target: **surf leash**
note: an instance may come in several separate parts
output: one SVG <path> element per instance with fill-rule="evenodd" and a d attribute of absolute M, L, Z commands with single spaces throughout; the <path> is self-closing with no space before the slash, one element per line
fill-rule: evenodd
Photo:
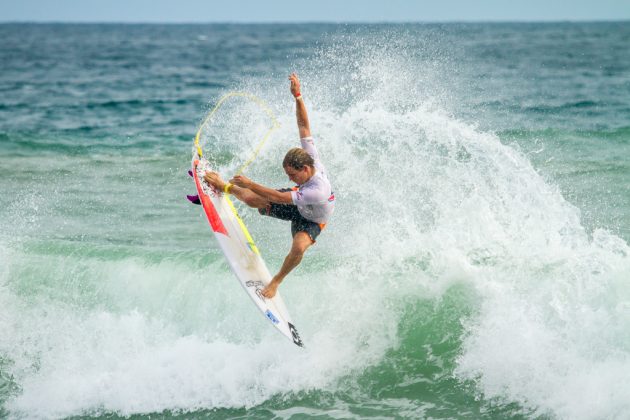
<path fill-rule="evenodd" d="M 256 96 L 245 92 L 229 92 L 220 98 L 213 109 L 208 114 L 200 126 L 195 137 L 194 144 L 199 158 L 203 158 L 203 152 L 199 142 L 202 131 L 217 111 L 223 104 L 228 99 L 232 97 L 242 97 L 250 100 L 257 104 L 270 118 L 272 122 L 272 126 L 267 131 L 256 147 L 250 158 L 241 166 L 236 175 L 242 174 L 245 170 L 256 158 L 260 151 L 271 135 L 274 130 L 278 129 L 280 125 L 274 113 L 264 101 Z M 229 188 L 227 184 L 224 193 L 224 197 L 230 208 L 241 230 L 250 249 L 256 254 L 261 255 L 254 241 L 244 223 L 240 217 L 236 208 L 229 197 Z"/>
<path fill-rule="evenodd" d="M 263 100 L 256 96 L 245 92 L 230 92 L 221 97 L 212 110 L 208 114 L 200 126 L 196 135 L 194 143 L 197 153 L 200 158 L 203 156 L 203 152 L 199 142 L 201 136 L 201 132 L 216 112 L 223 104 L 228 99 L 232 97 L 242 97 L 250 100 L 255 103 L 270 117 L 272 124 L 256 147 L 250 158 L 241 166 L 235 175 L 241 175 L 245 170 L 257 157 L 260 151 L 271 135 L 274 130 L 278 129 L 280 125 L 272 110 L 269 107 Z"/>

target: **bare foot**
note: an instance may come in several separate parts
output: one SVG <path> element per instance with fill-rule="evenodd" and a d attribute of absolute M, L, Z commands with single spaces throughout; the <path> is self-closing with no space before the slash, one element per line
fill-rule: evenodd
<path fill-rule="evenodd" d="M 262 290 L 261 294 L 266 298 L 270 299 L 274 297 L 276 295 L 278 286 L 279 286 L 279 282 L 277 282 L 273 280 Z"/>
<path fill-rule="evenodd" d="M 225 183 L 217 172 L 207 172 L 204 176 L 204 180 L 210 185 L 214 187 L 215 189 L 219 191 L 223 191 L 225 184 Z"/>

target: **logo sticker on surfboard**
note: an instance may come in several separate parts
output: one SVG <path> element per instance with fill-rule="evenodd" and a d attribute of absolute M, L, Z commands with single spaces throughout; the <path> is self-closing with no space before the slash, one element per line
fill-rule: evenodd
<path fill-rule="evenodd" d="M 266 316 L 275 324 L 279 324 L 279 321 L 275 315 L 269 310 L 268 309 L 265 313 Z"/>
<path fill-rule="evenodd" d="M 289 322 L 288 324 L 290 331 L 292 335 L 293 342 L 297 345 L 301 347 L 303 347 L 303 343 L 302 342 L 298 332 L 294 325 Z"/>

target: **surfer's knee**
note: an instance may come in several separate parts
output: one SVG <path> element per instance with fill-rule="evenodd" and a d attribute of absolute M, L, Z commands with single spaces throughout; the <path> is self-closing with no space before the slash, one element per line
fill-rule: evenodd
<path fill-rule="evenodd" d="M 295 255 L 303 256 L 306 251 L 313 243 L 310 237 L 306 232 L 301 231 L 296 234 L 292 245 L 291 252 Z"/>
<path fill-rule="evenodd" d="M 305 248 L 300 248 L 293 246 L 290 251 L 289 254 L 289 258 L 293 259 L 298 264 L 300 263 L 303 258 L 304 255 L 306 250 Z"/>
<path fill-rule="evenodd" d="M 291 252 L 293 254 L 296 256 L 302 257 L 306 251 L 306 249 L 309 247 L 305 246 L 297 245 L 292 247 Z"/>

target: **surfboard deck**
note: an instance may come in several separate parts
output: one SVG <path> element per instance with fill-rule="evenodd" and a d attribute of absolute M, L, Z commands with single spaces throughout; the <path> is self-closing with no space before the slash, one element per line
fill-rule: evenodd
<path fill-rule="evenodd" d="M 271 281 L 272 277 L 258 249 L 230 199 L 229 195 L 215 189 L 202 180 L 205 173 L 212 170 L 210 163 L 205 159 L 200 157 L 195 153 L 192 160 L 192 173 L 202 206 L 209 223 L 226 259 L 240 284 L 260 311 L 274 326 L 280 332 L 298 346 L 303 347 L 302 341 L 297 330 L 293 324 L 279 291 L 272 299 L 265 298 L 261 293 L 264 287 Z"/>

